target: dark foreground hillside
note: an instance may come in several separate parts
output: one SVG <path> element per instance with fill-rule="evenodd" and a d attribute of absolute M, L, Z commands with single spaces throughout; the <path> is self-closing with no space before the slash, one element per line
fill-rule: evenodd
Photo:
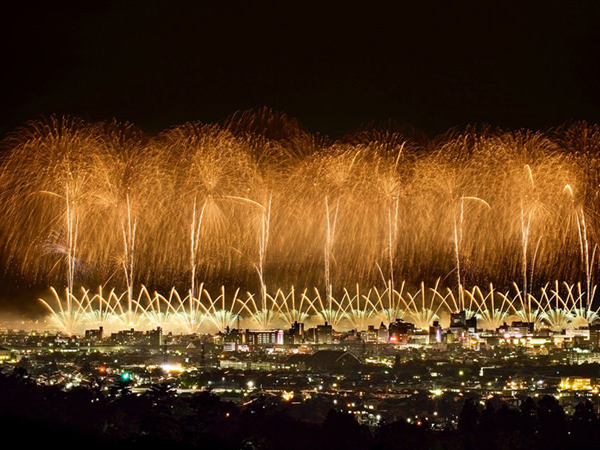
<path fill-rule="evenodd" d="M 580 403 L 572 416 L 566 415 L 556 399 L 547 395 L 539 400 L 525 399 L 518 410 L 494 401 L 482 408 L 467 398 L 459 418 L 457 429 L 433 431 L 424 420 L 418 425 L 404 422 L 384 423 L 373 429 L 360 425 L 348 414 L 331 410 L 322 423 L 314 424 L 293 419 L 286 411 L 286 405 L 276 399 L 260 396 L 241 407 L 221 400 L 207 391 L 189 396 L 177 396 L 167 384 L 156 385 L 142 395 L 132 394 L 126 385 L 117 383 L 104 390 L 100 386 L 71 389 L 67 391 L 51 386 L 38 386 L 20 369 L 10 374 L 0 373 L 0 429 L 5 438 L 16 438 L 20 444 L 29 448 L 53 447 L 120 448 L 134 449 L 160 445 L 172 449 L 196 448 L 217 449 L 326 449 L 331 450 L 376 449 L 380 450 L 405 449 L 529 449 L 592 449 L 600 447 L 600 426 L 593 406 L 588 400 Z"/>

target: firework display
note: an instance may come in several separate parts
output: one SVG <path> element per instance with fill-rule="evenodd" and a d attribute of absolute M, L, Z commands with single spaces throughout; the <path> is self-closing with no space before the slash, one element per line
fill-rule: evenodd
<path fill-rule="evenodd" d="M 287 116 L 266 111 L 236 114 L 220 125 L 189 123 L 150 136 L 129 123 L 89 123 L 64 117 L 32 122 L 5 139 L 0 169 L 0 202 L 4 213 L 0 228 L 4 270 L 52 287 L 42 300 L 58 324 L 69 334 L 94 325 L 151 327 L 158 325 L 192 333 L 225 328 L 240 320 L 262 329 L 289 325 L 295 321 L 327 321 L 336 327 L 356 328 L 404 317 L 422 329 L 460 309 L 478 317 L 481 326 L 494 329 L 510 316 L 555 329 L 582 326 L 598 318 L 595 301 L 600 180 L 600 128 L 580 122 L 544 132 L 467 129 L 429 141 L 386 127 L 371 127 L 337 140 L 310 134 Z"/>

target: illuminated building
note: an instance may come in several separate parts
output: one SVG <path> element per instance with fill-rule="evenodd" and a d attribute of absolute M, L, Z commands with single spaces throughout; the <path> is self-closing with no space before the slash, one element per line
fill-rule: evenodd
<path fill-rule="evenodd" d="M 591 378 L 581 378 L 563 377 L 558 387 L 562 390 L 587 391 L 591 391 L 595 389 L 595 385 L 593 387 Z"/>
<path fill-rule="evenodd" d="M 367 343 L 374 343 L 378 342 L 378 330 L 376 330 L 374 325 L 368 325 L 368 329 L 364 332 L 361 333 L 361 337 L 364 342 Z M 387 342 L 387 338 L 386 340 L 383 342 Z M 387 333 L 387 329 L 386 327 L 386 331 Z"/>
<path fill-rule="evenodd" d="M 412 335 L 415 333 L 415 327 L 413 323 L 406 322 L 401 319 L 396 319 L 396 321 L 390 323 L 388 330 L 389 330 L 389 342 L 394 344 L 399 343 L 407 343 Z"/>
<path fill-rule="evenodd" d="M 432 325 L 429 330 L 429 344 L 441 343 L 442 341 L 442 328 L 438 321 L 434 321 Z"/>
<path fill-rule="evenodd" d="M 152 347 L 158 348 L 162 346 L 163 344 L 163 336 L 162 329 L 160 326 L 153 330 L 148 331 L 149 342 Z"/>
<path fill-rule="evenodd" d="M 4 347 L 0 347 L 0 362 L 5 361 L 7 361 L 11 359 L 11 351 L 8 349 Z"/>
<path fill-rule="evenodd" d="M 103 338 L 103 328 L 101 325 L 98 329 L 94 329 L 86 330 L 85 333 L 85 338 L 86 340 L 95 341 L 101 341 Z"/>
<path fill-rule="evenodd" d="M 505 323 L 497 329 L 497 334 L 504 339 L 505 343 L 511 343 L 517 345 L 524 345 L 528 342 L 528 338 L 532 338 L 534 331 L 534 323 L 530 322 L 517 321 L 513 321 L 510 326 Z"/>
<path fill-rule="evenodd" d="M 111 334 L 110 339 L 111 343 L 123 345 L 130 345 L 137 344 L 141 343 L 144 339 L 144 331 L 137 331 L 133 328 L 132 328 L 128 330 L 122 330 Z"/>
<path fill-rule="evenodd" d="M 243 343 L 250 346 L 273 345 L 284 345 L 284 334 L 283 330 L 265 330 L 267 331 L 250 330 L 246 329 L 243 338 Z"/>
<path fill-rule="evenodd" d="M 389 331 L 382 321 L 378 330 L 377 337 L 377 342 L 381 343 L 385 343 L 389 342 Z"/>

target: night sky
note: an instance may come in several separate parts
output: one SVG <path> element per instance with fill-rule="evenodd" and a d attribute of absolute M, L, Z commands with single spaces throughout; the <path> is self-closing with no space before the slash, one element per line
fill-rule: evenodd
<path fill-rule="evenodd" d="M 339 136 L 367 122 L 393 119 L 434 135 L 454 126 L 483 122 L 510 128 L 544 128 L 572 119 L 600 122 L 600 7 L 597 2 L 489 2 L 470 4 L 451 2 L 423 2 L 405 7 L 402 2 L 333 3 L 297 1 L 260 2 L 246 1 L 201 1 L 159 2 L 143 1 L 63 2 L 1 2 L 0 23 L 3 83 L 0 128 L 2 135 L 27 120 L 54 113 L 79 116 L 92 121 L 114 118 L 135 123 L 150 132 L 189 120 L 220 121 L 237 110 L 267 106 L 297 117 L 310 131 Z"/>

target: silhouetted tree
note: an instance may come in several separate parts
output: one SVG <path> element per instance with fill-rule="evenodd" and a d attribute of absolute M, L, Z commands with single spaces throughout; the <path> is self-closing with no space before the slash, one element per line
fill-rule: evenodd
<path fill-rule="evenodd" d="M 356 420 L 350 415 L 346 413 L 337 411 L 332 409 L 329 412 L 323 424 L 321 433 L 322 437 L 322 447 L 331 450 L 357 450 L 367 448 L 371 442 L 371 434 L 367 427 L 358 424 Z"/>
<path fill-rule="evenodd" d="M 567 429 L 564 410 L 555 397 L 546 394 L 538 403 L 538 424 L 539 442 L 542 447 L 548 450 L 555 449 L 561 449 L 566 447 L 566 443 Z"/>
<path fill-rule="evenodd" d="M 467 398 L 459 415 L 458 426 L 458 430 L 463 433 L 467 433 L 475 431 L 477 427 L 479 419 L 479 413 L 476 405 L 473 399 Z"/>
<path fill-rule="evenodd" d="M 571 419 L 570 438 L 573 447 L 581 449 L 595 449 L 600 448 L 600 437 L 598 433 L 598 418 L 594 410 L 593 405 L 587 398 L 576 405 L 574 413 Z"/>

